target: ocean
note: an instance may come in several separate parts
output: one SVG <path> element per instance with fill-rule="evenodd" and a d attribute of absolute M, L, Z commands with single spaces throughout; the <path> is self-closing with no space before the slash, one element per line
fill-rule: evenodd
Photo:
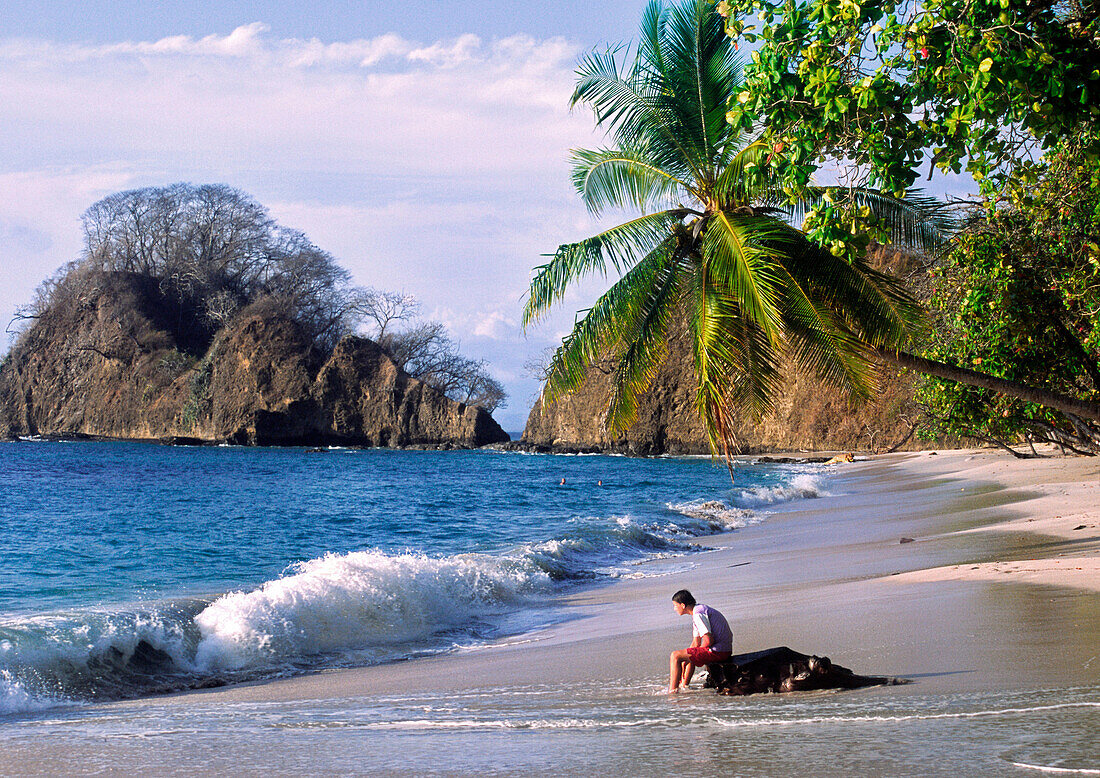
<path fill-rule="evenodd" d="M 742 775 L 1100 775 L 1100 597 L 1072 589 L 992 583 L 890 584 L 890 571 L 969 561 L 1031 541 L 975 537 L 955 530 L 1005 518 L 993 484 L 974 490 L 948 478 L 896 479 L 885 464 L 858 469 L 738 462 L 733 485 L 724 465 L 702 458 L 559 456 L 483 450 L 455 452 L 164 447 L 146 443 L 0 442 L 0 775 L 515 775 L 659 776 L 694 773 Z M 913 684 L 855 691 L 722 698 L 705 689 L 662 697 L 669 648 L 686 641 L 688 626 L 673 615 L 668 596 L 687 581 L 707 587 L 733 622 L 737 651 L 782 644 L 831 656 L 856 671 L 907 676 Z M 898 544 L 915 522 L 918 542 Z"/>
<path fill-rule="evenodd" d="M 302 674 L 333 667 L 364 666 L 459 650 L 546 625 L 558 617 L 553 602 L 567 591 L 641 574 L 638 562 L 663 559 L 673 567 L 702 549 L 696 538 L 762 521 L 764 505 L 820 494 L 823 481 L 811 466 L 739 467 L 734 487 L 724 466 L 705 458 L 632 459 L 609 456 L 549 456 L 482 450 L 449 452 L 339 449 L 189 448 L 118 442 L 23 442 L 0 444 L 0 545 L 5 567 L 0 583 L 0 715 Z"/>

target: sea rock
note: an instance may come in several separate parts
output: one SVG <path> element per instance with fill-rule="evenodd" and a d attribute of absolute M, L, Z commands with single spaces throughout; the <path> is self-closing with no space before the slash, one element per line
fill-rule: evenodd
<path fill-rule="evenodd" d="M 963 441 L 945 437 L 929 442 L 913 434 L 915 422 L 922 414 L 914 399 L 915 377 L 911 373 L 883 367 L 878 374 L 878 391 L 866 402 L 858 405 L 843 391 L 826 385 L 809 372 L 789 363 L 779 369 L 783 380 L 772 412 L 760 419 L 740 418 L 732 429 L 739 453 L 748 454 L 782 451 L 855 451 L 918 450 L 936 447 L 958 447 Z M 674 326 L 667 357 L 657 374 L 647 395 L 641 401 L 636 424 L 623 435 L 615 438 L 607 434 L 604 422 L 611 394 L 611 363 L 596 364 L 579 390 L 550 404 L 540 399 L 532 409 L 521 441 L 525 447 L 539 451 L 611 452 L 642 455 L 711 453 L 707 437 L 695 407 L 696 381 L 691 343 L 682 327 L 677 331 Z M 931 292 L 931 280 L 921 256 L 877 245 L 868 256 L 874 268 L 907 280 L 918 299 L 925 299 Z"/>
<path fill-rule="evenodd" d="M 740 696 L 767 692 L 778 693 L 796 691 L 830 689 L 852 689 L 878 685 L 892 685 L 908 683 L 905 679 L 857 675 L 848 669 L 834 664 L 826 657 L 802 654 L 784 646 L 750 653 L 735 655 L 725 662 L 707 665 L 708 676 L 703 687 L 716 689 L 718 694 Z"/>
<path fill-rule="evenodd" d="M 508 436 L 484 409 L 459 403 L 400 370 L 378 344 L 363 338 L 347 337 L 327 356 L 308 343 L 296 322 L 268 303 L 258 302 L 243 311 L 208 343 L 197 347 L 173 328 L 171 307 L 165 304 L 155 281 L 129 273 L 101 273 L 80 299 L 43 313 L 0 367 L 0 436 L 85 436 L 116 439 L 141 439 L 190 444 L 221 442 L 250 445 L 345 445 L 465 448 L 508 441 Z"/>
<path fill-rule="evenodd" d="M 521 440 L 525 446 L 536 451 L 625 453 L 634 455 L 707 454 L 711 452 L 703 424 L 695 406 L 696 381 L 691 346 L 684 332 L 673 336 L 666 359 L 657 372 L 650 388 L 640 402 L 636 424 L 616 438 L 606 431 L 605 418 L 612 391 L 611 362 L 599 363 L 590 368 L 585 381 L 577 391 L 548 403 L 541 397 L 532 408 Z M 912 420 L 918 416 L 913 396 L 913 377 L 895 372 L 881 373 L 879 393 L 861 405 L 853 402 L 844 391 L 825 385 L 812 375 L 789 365 L 783 371 L 784 379 L 772 412 L 757 421 L 744 417 L 735 421 L 733 432 L 739 453 L 751 454 L 772 451 L 829 451 L 886 450 L 900 443 L 900 450 L 913 450 L 933 445 L 950 445 L 950 440 L 922 441 L 912 434 Z"/>

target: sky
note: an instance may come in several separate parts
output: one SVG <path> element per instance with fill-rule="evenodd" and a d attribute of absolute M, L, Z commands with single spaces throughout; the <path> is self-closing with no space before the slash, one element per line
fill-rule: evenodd
<path fill-rule="evenodd" d="M 570 296 L 556 315 L 524 334 L 519 325 L 523 294 L 544 253 L 598 230 L 569 186 L 568 149 L 601 144 L 589 113 L 567 109 L 577 59 L 594 46 L 631 39 L 645 3 L 639 0 L 518 4 L 511 2 L 347 2 L 337 3 L 84 0 L 72 3 L 7 0 L 0 5 L 0 285 L 0 316 L 5 326 L 41 281 L 81 252 L 80 214 L 111 192 L 180 181 L 229 184 L 255 197 L 280 224 L 302 230 L 352 273 L 355 284 L 409 293 L 420 299 L 424 316 L 445 322 L 467 355 L 484 360 L 510 393 L 508 407 L 495 413 L 505 430 L 519 432 L 540 386 L 523 365 L 559 341 L 599 287 L 594 283 Z"/>
<path fill-rule="evenodd" d="M 255 197 L 280 224 L 303 231 L 352 273 L 355 284 L 411 294 L 421 302 L 423 316 L 444 322 L 468 356 L 484 360 L 511 397 L 495 417 L 509 433 L 521 432 L 540 385 L 524 365 L 556 345 L 602 289 L 597 278 L 569 293 L 552 316 L 524 332 L 518 323 L 533 268 L 559 245 L 591 235 L 601 227 L 585 211 L 569 181 L 568 149 L 602 145 L 589 111 L 567 109 L 577 61 L 587 50 L 632 39 L 646 0 L 539 2 L 333 2 L 328 3 L 147 0 L 4 0 L 0 5 L 0 318 L 5 326 L 42 280 L 81 254 L 80 216 L 89 205 L 116 191 L 178 182 L 229 184 Z M 0 333 L 0 351 L 7 351 L 11 338 Z"/>

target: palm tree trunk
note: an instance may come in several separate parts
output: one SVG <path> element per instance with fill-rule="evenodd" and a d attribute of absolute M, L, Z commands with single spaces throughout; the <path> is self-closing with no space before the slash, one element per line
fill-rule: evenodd
<path fill-rule="evenodd" d="M 928 375 L 969 385 L 988 389 L 1096 422 L 1100 422 L 1100 404 L 1081 400 L 1058 393 L 1032 387 L 1016 382 L 998 378 L 971 370 L 939 362 L 905 352 L 879 347 L 872 347 L 872 351 L 887 362 Z"/>

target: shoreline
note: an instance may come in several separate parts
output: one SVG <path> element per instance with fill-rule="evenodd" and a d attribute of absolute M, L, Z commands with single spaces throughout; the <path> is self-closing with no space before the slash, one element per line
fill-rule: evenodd
<path fill-rule="evenodd" d="M 559 604 L 566 615 L 560 622 L 530 634 L 507 637 L 488 647 L 370 667 L 331 670 L 312 675 L 185 693 L 174 698 L 183 704 L 194 695 L 237 701 L 322 699 L 415 689 L 458 689 L 491 682 L 526 681 L 526 664 L 552 666 L 549 677 L 593 684 L 623 674 L 659 689 L 669 651 L 679 646 L 690 627 L 671 616 L 670 592 L 685 587 L 726 613 L 735 631 L 735 654 L 785 644 L 805 653 L 825 654 L 860 674 L 901 676 L 934 670 L 900 647 L 896 664 L 854 638 L 877 619 L 906 631 L 903 609 L 931 601 L 951 600 L 956 588 L 1010 587 L 1005 596 L 1012 601 L 1025 590 L 1041 598 L 1052 588 L 1059 598 L 1081 598 L 1100 617 L 1100 460 L 1090 459 L 1011 460 L 994 451 L 964 450 L 938 453 L 907 452 L 839 465 L 829 476 L 833 495 L 765 507 L 769 518 L 729 533 L 695 539 L 714 550 L 688 558 L 691 570 L 611 582 L 566 595 Z M 813 601 L 859 623 L 853 635 L 814 616 Z M 895 517 L 875 522 L 872 516 L 885 495 L 902 496 Z M 1074 533 L 1072 551 L 1067 551 L 1053 532 Z M 784 619 L 770 619 L 767 612 L 781 604 Z M 1085 530 L 1072 530 L 1083 514 L 1091 517 Z M 1100 646 L 1100 618 L 1090 632 Z M 910 493 L 923 494 L 920 504 L 904 499 Z M 1100 659 L 1091 677 L 1100 682 Z M 1054 512 L 1068 501 L 1075 510 Z M 892 617 L 884 611 L 900 601 Z"/>
<path fill-rule="evenodd" d="M 643 575 L 569 593 L 553 605 L 561 621 L 486 647 L 382 665 L 26 715 L 0 726 L 0 743 L 15 776 L 87 771 L 195 774 L 408 773 L 451 775 L 512 773 L 518 768 L 549 774 L 663 775 L 704 765 L 709 770 L 737 764 L 745 775 L 793 774 L 805 769 L 807 744 L 828 773 L 938 774 L 1055 768 L 1083 774 L 1100 759 L 1093 737 L 1100 698 L 1100 460 L 1077 458 L 1018 460 L 988 449 L 894 454 L 829 467 L 826 496 L 765 507 L 766 520 L 725 534 L 696 539 L 713 550 L 675 561 L 651 560 L 638 566 Z M 668 652 L 690 640 L 690 625 L 672 614 L 670 594 L 681 587 L 721 610 L 732 624 L 736 654 L 780 645 L 823 656 L 860 674 L 907 678 L 911 684 L 838 693 L 801 693 L 728 699 L 700 689 L 672 697 L 657 696 L 667 681 Z M 691 754 L 662 746 L 674 735 L 692 744 Z M 890 752 L 874 744 L 885 733 Z"/>
<path fill-rule="evenodd" d="M 319 438 L 283 444 L 258 445 L 247 443 L 232 442 L 224 438 L 201 438 L 175 435 L 162 437 L 135 437 L 109 436 L 79 432 L 22 434 L 7 436 L 0 434 L 0 443 L 36 443 L 40 442 L 63 443 L 128 443 L 181 448 L 214 448 L 218 447 L 325 450 L 335 448 L 364 450 L 495 451 L 547 455 L 620 456 L 643 460 L 653 458 L 712 458 L 709 449 L 693 447 L 674 447 L 670 450 L 642 453 L 628 447 L 602 447 L 542 444 L 529 442 L 518 436 L 504 442 L 471 445 L 449 442 L 415 443 L 393 446 L 374 446 L 360 442 Z M 733 458 L 746 462 L 765 464 L 824 464 L 835 456 L 854 456 L 860 461 L 889 454 L 877 454 L 857 449 L 785 449 L 763 446 L 750 448 Z M 905 449 L 902 453 L 926 453 L 933 448 L 931 442 L 928 448 Z M 952 451 L 969 449 L 946 449 Z"/>

